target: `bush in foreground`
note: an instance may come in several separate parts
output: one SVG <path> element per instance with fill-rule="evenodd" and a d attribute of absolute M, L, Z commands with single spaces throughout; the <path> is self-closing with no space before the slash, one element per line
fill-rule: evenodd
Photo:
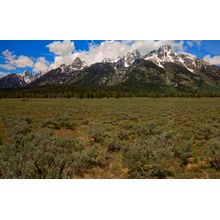
<path fill-rule="evenodd" d="M 163 148 L 157 145 L 156 142 L 150 140 L 146 142 L 142 142 L 129 146 L 125 151 L 123 157 L 123 165 L 128 168 L 128 177 L 131 178 L 166 178 L 172 176 L 173 173 L 170 165 L 170 161 L 173 157 L 173 153 L 170 148 L 166 147 L 167 148 Z"/>
<path fill-rule="evenodd" d="M 220 170 L 220 141 L 215 139 L 211 139 L 209 142 L 209 146 L 208 153 L 210 165 L 217 170 Z"/>
<path fill-rule="evenodd" d="M 174 145 L 172 150 L 173 150 L 175 157 L 176 157 L 180 160 L 181 166 L 185 166 L 189 163 L 189 159 L 192 155 L 192 143 L 193 143 L 191 139 L 190 141 L 181 143 L 182 144 L 176 144 Z"/>

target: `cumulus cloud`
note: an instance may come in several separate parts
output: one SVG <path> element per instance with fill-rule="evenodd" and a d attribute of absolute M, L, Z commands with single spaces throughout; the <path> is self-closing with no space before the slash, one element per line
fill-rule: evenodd
<path fill-rule="evenodd" d="M 75 46 L 73 41 L 67 40 L 63 40 L 65 41 L 55 41 L 47 45 L 47 46 L 49 49 L 49 51 L 55 55 L 54 60 L 54 62 L 50 65 L 49 69 L 53 69 L 58 67 L 63 64 L 69 65 L 70 64 L 71 64 L 76 56 L 77 53 L 74 53 L 75 49 Z"/>
<path fill-rule="evenodd" d="M 164 45 L 168 44 L 172 46 L 174 50 L 179 50 L 177 51 L 183 50 L 183 42 L 167 41 L 142 40 L 137 40 L 133 41 L 105 41 L 103 42 L 99 45 L 92 45 L 89 47 L 89 51 L 86 53 L 81 54 L 78 56 L 85 60 L 85 62 L 89 65 L 96 62 L 100 62 L 105 58 L 115 59 L 115 58 L 124 56 L 126 54 L 130 51 L 133 50 L 137 50 L 142 54 L 140 55 L 145 55 L 150 52 L 150 51 L 155 50 Z"/>
<path fill-rule="evenodd" d="M 8 50 L 6 50 L 2 52 L 2 54 L 5 60 L 5 62 L 4 64 L 0 64 L 0 67 L 9 70 L 13 70 L 17 68 L 17 67 L 20 68 L 31 67 L 33 66 L 33 62 L 29 57 L 21 55 L 18 57 L 10 51 Z"/>
<path fill-rule="evenodd" d="M 51 68 L 56 68 L 63 64 L 64 64 L 68 65 L 72 63 L 76 57 L 80 57 L 83 61 L 85 61 L 87 65 L 91 65 L 93 63 L 102 61 L 104 58 L 108 58 L 113 59 L 124 55 L 131 50 L 131 46 L 124 42 L 114 41 L 106 41 L 97 45 L 95 44 L 90 44 L 89 46 L 89 50 L 87 51 L 81 51 L 79 52 L 72 50 L 73 51 L 65 54 L 66 55 L 61 55 L 57 56 L 54 58 L 54 62 L 51 66 Z M 58 41 L 54 43 L 58 44 Z"/>
<path fill-rule="evenodd" d="M 73 42 L 69 40 L 65 40 L 63 41 L 55 41 L 51 43 L 48 45 L 46 46 L 48 47 L 50 52 L 54 53 L 54 54 L 59 56 L 63 56 L 67 55 L 72 54 L 72 53 L 74 50 L 75 49 L 74 42 Z"/>
<path fill-rule="evenodd" d="M 137 49 L 142 55 L 146 55 L 148 53 L 153 50 L 155 50 L 162 46 L 167 45 L 171 45 L 172 48 L 177 52 L 184 52 L 183 41 L 165 40 L 135 40 L 131 45 L 133 49 Z"/>
<path fill-rule="evenodd" d="M 63 56 L 57 56 L 54 58 L 54 62 L 50 65 L 50 69 L 53 69 L 58 67 L 63 64 L 70 65 L 77 56 L 78 53 L 73 53 L 75 54 L 71 54 Z"/>
<path fill-rule="evenodd" d="M 33 71 L 33 72 L 38 73 L 44 73 L 48 71 L 49 69 L 49 64 L 44 57 L 39 57 L 34 64 Z"/>
<path fill-rule="evenodd" d="M 105 58 L 115 59 L 115 58 L 123 56 L 131 50 L 131 46 L 126 42 L 112 41 L 105 41 L 98 45 L 91 44 L 89 47 L 89 48 L 88 52 L 82 52 L 77 55 L 82 59 L 89 65 L 93 63 L 102 61 Z"/>
<path fill-rule="evenodd" d="M 56 68 L 63 64 L 70 65 L 76 57 L 78 57 L 85 61 L 88 66 L 96 62 L 100 62 L 106 58 L 115 59 L 123 56 L 130 51 L 136 49 L 142 54 L 140 55 L 145 55 L 151 51 L 157 49 L 162 46 L 169 44 L 175 51 L 180 52 L 184 52 L 183 41 L 153 40 L 145 40 L 123 41 L 116 41 L 113 40 L 109 41 L 105 41 L 97 45 L 93 43 L 89 45 L 89 51 L 74 51 L 75 48 L 73 42 L 69 41 L 57 41 L 53 42 L 47 46 L 51 52 L 57 55 L 54 59 L 54 63 L 52 64 L 50 68 Z"/>
<path fill-rule="evenodd" d="M 220 55 L 211 57 L 210 55 L 205 55 L 207 56 L 203 57 L 203 60 L 211 64 L 215 65 L 219 65 L 220 63 Z"/>
<path fill-rule="evenodd" d="M 14 65 L 19 68 L 32 67 L 33 65 L 33 61 L 29 58 L 26 56 L 20 55 L 22 56 L 20 56 L 16 59 L 14 61 Z"/>
<path fill-rule="evenodd" d="M 171 45 L 174 50 L 177 51 L 183 51 L 183 42 L 170 41 L 166 41 L 142 40 L 137 40 L 133 41 L 105 41 L 98 45 L 91 45 L 88 52 L 83 52 L 77 55 L 81 58 L 89 65 L 96 62 L 100 62 L 105 58 L 115 59 L 115 58 L 124 56 L 127 53 L 132 50 L 137 50 L 142 54 L 140 55 L 145 55 L 151 51 L 157 49 L 162 46 L 167 44 Z"/>

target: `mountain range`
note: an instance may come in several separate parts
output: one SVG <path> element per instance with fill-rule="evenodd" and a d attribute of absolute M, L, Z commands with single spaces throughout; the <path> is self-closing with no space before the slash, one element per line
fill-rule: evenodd
<path fill-rule="evenodd" d="M 59 68 L 53 69 L 44 74 L 41 73 L 33 75 L 28 71 L 26 71 L 20 74 L 10 74 L 0 79 L 0 88 L 35 88 L 51 86 L 66 86 L 70 87 L 76 85 L 81 87 L 86 86 L 102 86 L 106 87 L 113 86 L 123 86 L 129 88 L 141 87 L 147 89 L 161 87 L 166 87 L 183 90 L 198 90 L 206 88 L 216 90 L 220 90 L 220 67 L 210 64 L 187 53 L 176 53 L 169 45 L 165 45 L 156 50 L 154 50 L 144 56 L 140 55 L 139 51 L 133 50 L 124 56 L 113 60 L 107 58 L 100 62 L 87 66 L 78 56 L 71 65 L 62 64 Z"/>

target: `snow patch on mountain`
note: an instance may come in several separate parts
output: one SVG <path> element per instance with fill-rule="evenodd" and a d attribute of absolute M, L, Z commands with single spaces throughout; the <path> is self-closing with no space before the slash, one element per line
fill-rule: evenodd
<path fill-rule="evenodd" d="M 186 53 L 182 54 L 179 54 L 172 50 L 171 46 L 167 45 L 166 45 L 161 47 L 157 50 L 155 50 L 151 52 L 144 57 L 145 60 L 149 60 L 153 62 L 159 66 L 164 68 L 163 65 L 163 63 L 170 62 L 179 64 L 183 66 L 189 70 L 190 72 L 194 72 L 195 69 L 198 68 L 198 59 L 200 63 L 201 66 L 201 61 L 191 54 Z"/>
<path fill-rule="evenodd" d="M 111 63 L 115 65 L 115 69 L 124 68 L 126 68 L 133 64 L 136 60 L 140 58 L 141 56 L 139 52 L 140 51 L 135 50 L 131 50 L 133 51 L 128 52 L 125 56 L 116 58 L 117 59 L 111 59 L 107 58 L 103 59 L 102 63 Z"/>
<path fill-rule="evenodd" d="M 24 71 L 24 72 L 18 75 L 21 79 L 22 80 L 27 84 L 31 83 L 34 79 L 33 75 L 27 70 Z"/>
<path fill-rule="evenodd" d="M 86 66 L 87 68 L 87 66 L 84 61 L 83 61 L 78 57 L 71 63 L 73 64 L 67 65 L 63 64 L 60 66 L 62 74 L 63 73 L 72 73 L 70 72 L 81 70 L 85 68 Z"/>

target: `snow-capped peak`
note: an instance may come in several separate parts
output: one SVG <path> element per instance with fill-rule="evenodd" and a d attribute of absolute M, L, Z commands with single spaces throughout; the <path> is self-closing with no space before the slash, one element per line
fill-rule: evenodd
<path fill-rule="evenodd" d="M 21 79 L 22 80 L 26 83 L 28 84 L 33 81 L 34 77 L 33 77 L 32 73 L 31 73 L 27 70 L 26 69 L 23 73 L 19 74 L 19 75 Z"/>
<path fill-rule="evenodd" d="M 128 67 L 132 64 L 138 59 L 140 58 L 140 54 L 139 51 L 135 50 L 133 50 L 129 52 L 128 53 L 126 56 L 124 56 L 123 60 L 124 58 L 124 66 L 127 67 Z"/>
<path fill-rule="evenodd" d="M 173 51 L 170 45 L 165 45 L 161 47 L 157 50 L 154 50 L 150 52 L 150 53 L 145 56 L 145 60 L 149 60 L 153 61 L 153 62 L 161 67 L 163 67 L 162 63 L 165 62 L 175 62 L 177 57 L 177 53 Z"/>
<path fill-rule="evenodd" d="M 135 50 L 133 50 L 129 52 L 124 56 L 122 57 L 117 57 L 116 59 L 104 58 L 102 62 L 105 63 L 111 63 L 115 64 L 115 67 L 118 68 L 128 67 L 132 64 L 138 59 L 140 58 L 140 54 L 139 51 Z"/>
<path fill-rule="evenodd" d="M 27 70 L 24 71 L 24 72 L 19 75 L 23 76 L 26 76 L 33 75 Z"/>
<path fill-rule="evenodd" d="M 172 50 L 171 46 L 167 45 L 161 47 L 157 50 L 152 51 L 146 55 L 144 59 L 147 60 L 149 60 L 153 62 L 159 66 L 163 68 L 163 64 L 167 62 L 170 62 L 178 64 L 183 66 L 189 70 L 189 71 L 194 72 L 195 69 L 200 65 L 201 65 L 201 62 L 198 62 L 198 59 L 194 56 L 192 54 L 186 53 L 179 54 Z"/>
<path fill-rule="evenodd" d="M 83 69 L 86 65 L 84 61 L 83 61 L 78 57 L 77 57 L 70 66 L 70 69 L 73 70 L 79 70 Z"/>
<path fill-rule="evenodd" d="M 158 50 L 160 51 L 169 52 L 174 52 L 172 49 L 171 45 L 165 45 L 161 46 Z"/>
<path fill-rule="evenodd" d="M 63 73 L 72 73 L 74 71 L 81 70 L 85 68 L 86 66 L 87 68 L 87 66 L 84 61 L 83 61 L 78 57 L 71 63 L 73 64 L 68 65 L 64 64 L 60 65 L 61 71 Z"/>

